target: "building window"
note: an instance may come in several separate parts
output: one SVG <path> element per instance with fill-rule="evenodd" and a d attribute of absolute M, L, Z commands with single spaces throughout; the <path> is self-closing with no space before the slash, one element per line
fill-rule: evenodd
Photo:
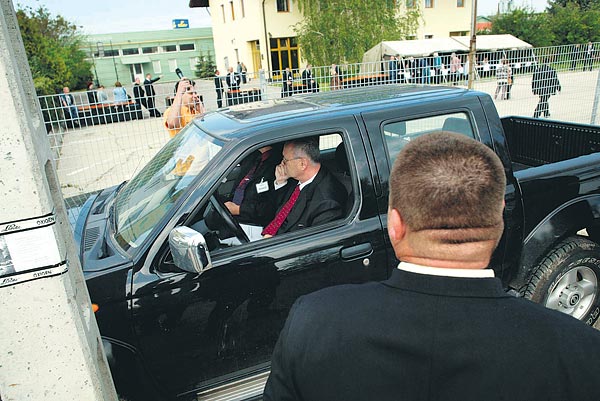
<path fill-rule="evenodd" d="M 155 74 L 159 74 L 162 72 L 161 65 L 160 61 L 156 60 L 157 61 L 152 61 L 152 63 L 153 69 Z"/>
<path fill-rule="evenodd" d="M 158 47 L 154 46 L 156 47 L 142 47 L 142 52 L 143 54 L 147 54 L 158 53 Z"/>
<path fill-rule="evenodd" d="M 175 59 L 170 59 L 168 60 L 169 66 L 169 71 L 171 72 L 175 72 L 176 68 L 178 67 L 177 64 L 177 60 Z"/>
<path fill-rule="evenodd" d="M 195 72 L 197 64 L 199 63 L 200 59 L 199 57 L 193 57 L 189 59 L 190 69 Z"/>
<path fill-rule="evenodd" d="M 245 13 L 244 0 L 240 0 L 241 17 L 244 18 L 245 18 Z"/>
<path fill-rule="evenodd" d="M 299 60 L 297 39 L 293 37 L 291 38 L 273 38 L 270 40 L 271 66 L 273 71 L 283 70 L 288 67 L 292 69 L 299 69 Z"/>
<path fill-rule="evenodd" d="M 223 3 L 221 6 L 221 10 L 223 23 L 226 23 L 225 14 L 224 7 Z"/>
<path fill-rule="evenodd" d="M 416 3 L 415 0 L 406 0 L 406 7 L 410 9 L 410 8 L 414 8 L 416 7 Z"/>
<path fill-rule="evenodd" d="M 180 51 L 190 51 L 195 50 L 195 44 L 193 43 L 190 43 L 186 44 L 181 44 L 179 45 Z"/>
<path fill-rule="evenodd" d="M 425 35 L 424 38 L 427 39 L 432 39 L 433 37 L 433 35 Z"/>
<path fill-rule="evenodd" d="M 123 50 L 122 48 L 122 53 L 124 56 L 129 55 L 134 55 L 139 54 L 139 49 L 137 48 L 124 48 Z"/>
<path fill-rule="evenodd" d="M 104 49 L 104 57 L 114 57 L 119 56 L 119 50 L 117 49 L 112 49 L 114 50 L 108 49 Z"/>
<path fill-rule="evenodd" d="M 449 32 L 449 36 L 451 37 L 458 36 L 468 36 L 469 31 L 451 31 L 453 32 Z"/>
<path fill-rule="evenodd" d="M 280 12 L 289 12 L 290 10 L 290 3 L 289 5 L 290 0 L 277 0 L 277 11 Z"/>
<path fill-rule="evenodd" d="M 464 0 L 457 0 L 457 7 L 464 7 Z"/>
<path fill-rule="evenodd" d="M 175 45 L 167 45 L 162 47 L 165 52 L 176 52 L 177 50 L 177 46 Z"/>
<path fill-rule="evenodd" d="M 434 4 L 434 0 L 425 0 L 425 8 L 433 8 Z"/>
<path fill-rule="evenodd" d="M 231 16 L 232 21 L 235 21 L 235 17 L 234 6 L 233 1 L 230 1 L 229 4 L 230 4 Z"/>

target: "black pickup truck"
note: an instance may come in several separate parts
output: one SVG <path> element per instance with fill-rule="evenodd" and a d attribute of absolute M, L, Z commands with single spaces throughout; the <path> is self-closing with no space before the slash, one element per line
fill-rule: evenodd
<path fill-rule="evenodd" d="M 268 375 L 271 352 L 291 306 L 299 296 L 332 285 L 386 279 L 397 263 L 387 235 L 388 176 L 396 155 L 411 138 L 441 129 L 473 137 L 492 148 L 502 159 L 507 177 L 504 236 L 494 255 L 491 266 L 514 296 L 523 296 L 593 325 L 600 314 L 600 228 L 600 129 L 596 127 L 514 117 L 500 119 L 488 94 L 456 88 L 388 85 L 298 96 L 237 106 L 200 117 L 169 141 L 135 177 L 119 186 L 102 191 L 86 201 L 74 230 L 92 302 L 98 306 L 96 316 L 118 392 L 126 399 L 242 400 L 259 398 Z M 252 242 L 223 205 L 222 195 L 230 192 L 240 163 L 260 147 L 308 136 L 319 138 L 322 163 L 344 184 L 348 195 L 343 219 Z"/>

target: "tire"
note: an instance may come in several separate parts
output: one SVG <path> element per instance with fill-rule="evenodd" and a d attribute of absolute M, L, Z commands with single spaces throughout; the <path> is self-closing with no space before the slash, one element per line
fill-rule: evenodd
<path fill-rule="evenodd" d="M 561 312 L 583 321 L 590 326 L 594 324 L 600 315 L 600 246 L 594 242 L 579 236 L 568 238 L 561 242 L 551 251 L 547 255 L 536 268 L 525 290 L 524 297 L 547 307 Z"/>

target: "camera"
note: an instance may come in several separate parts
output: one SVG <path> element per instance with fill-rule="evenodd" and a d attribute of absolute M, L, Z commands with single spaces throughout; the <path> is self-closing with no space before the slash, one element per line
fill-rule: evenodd
<path fill-rule="evenodd" d="M 180 68 L 177 68 L 176 67 L 175 72 L 179 78 L 180 79 L 182 79 L 184 76 Z"/>

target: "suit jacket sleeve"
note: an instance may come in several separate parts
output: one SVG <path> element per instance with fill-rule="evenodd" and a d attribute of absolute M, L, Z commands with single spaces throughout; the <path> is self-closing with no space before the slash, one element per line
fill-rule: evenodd
<path fill-rule="evenodd" d="M 322 201 L 315 205 L 311 212 L 312 218 L 313 219 L 309 222 L 309 226 L 315 226 L 339 219 L 339 218 L 343 217 L 343 210 L 342 206 L 338 201 L 331 199 L 322 200 Z"/>
<path fill-rule="evenodd" d="M 289 336 L 294 334 L 291 328 L 293 324 L 295 314 L 303 299 L 299 298 L 294 304 L 291 309 L 283 329 L 277 342 L 272 356 L 271 367 L 271 372 L 266 385 L 263 397 L 264 401 L 289 401 L 300 400 L 301 398 L 294 380 L 293 364 L 291 362 L 295 360 L 294 350 L 298 350 L 298 345 L 293 344 Z"/>

